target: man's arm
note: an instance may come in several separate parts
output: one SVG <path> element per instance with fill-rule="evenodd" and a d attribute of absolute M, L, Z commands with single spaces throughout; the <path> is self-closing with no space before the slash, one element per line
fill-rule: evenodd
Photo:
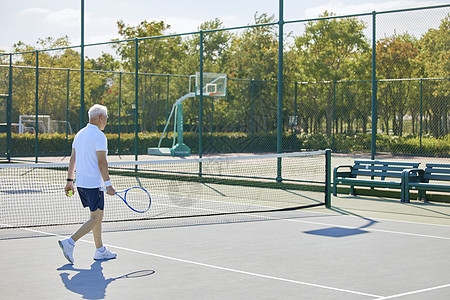
<path fill-rule="evenodd" d="M 75 150 L 73 147 L 72 150 L 71 156 L 69 162 L 68 172 L 67 183 L 65 189 L 65 193 L 68 197 L 70 195 L 68 194 L 71 189 L 73 195 L 74 191 L 74 187 L 73 183 L 75 172 Z"/>
<path fill-rule="evenodd" d="M 98 166 L 103 179 L 106 182 L 110 181 L 110 179 L 108 169 L 108 165 L 106 157 L 106 151 L 96 151 L 98 162 Z M 106 186 L 106 191 L 108 195 L 114 195 L 115 191 L 111 184 Z"/>

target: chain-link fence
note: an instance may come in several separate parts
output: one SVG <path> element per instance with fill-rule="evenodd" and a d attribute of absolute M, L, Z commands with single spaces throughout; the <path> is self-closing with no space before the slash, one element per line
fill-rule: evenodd
<path fill-rule="evenodd" d="M 378 80 L 377 107 L 378 114 L 377 139 L 377 153 L 384 153 L 427 156 L 449 156 L 449 149 L 445 142 L 448 138 L 450 125 L 449 116 L 449 99 L 445 94 L 448 89 L 450 78 L 437 78 L 431 79 L 424 78 L 416 79 Z M 297 83 L 295 87 L 298 116 L 298 124 L 297 129 L 305 136 L 316 136 L 314 140 L 308 140 L 309 144 L 304 146 L 308 148 L 329 147 L 335 152 L 370 152 L 371 148 L 372 115 L 371 96 L 371 81 L 336 81 L 333 82 Z"/>
<path fill-rule="evenodd" d="M 146 154 L 149 147 L 156 147 L 175 101 L 190 91 L 195 83 L 191 75 L 197 72 L 227 73 L 227 96 L 223 98 L 203 96 L 191 98 L 184 102 L 184 140 L 194 153 L 278 152 L 280 143 L 283 151 L 331 148 L 334 152 L 383 154 L 433 156 L 446 158 L 450 157 L 450 85 L 449 28 L 450 4 L 432 7 L 338 17 L 326 12 L 317 19 L 281 22 L 285 33 L 280 36 L 279 23 L 266 14 L 255 15 L 255 24 L 237 28 L 222 28 L 220 20 L 205 22 L 197 33 L 165 35 L 160 22 L 145 22 L 135 27 L 122 28 L 124 40 L 83 46 L 87 54 L 84 65 L 81 69 L 79 47 L 69 47 L 54 43 L 52 49 L 38 49 L 27 46 L 18 47 L 15 53 L 0 55 L 0 94 L 9 96 L 0 96 L 0 155 L 5 157 L 69 155 L 74 134 L 87 123 L 87 109 L 95 103 L 105 104 L 109 110 L 107 132 L 111 154 Z M 161 142 L 164 147 L 170 147 L 175 134 L 171 123 L 169 136 Z M 283 64 L 279 63 L 279 43 L 283 42 Z M 279 91 L 279 78 L 283 88 Z"/>

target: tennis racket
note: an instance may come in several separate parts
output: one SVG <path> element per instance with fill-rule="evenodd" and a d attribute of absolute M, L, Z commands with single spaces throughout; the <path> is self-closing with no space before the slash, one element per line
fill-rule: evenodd
<path fill-rule="evenodd" d="M 140 213 L 145 213 L 150 209 L 151 205 L 151 197 L 148 191 L 141 187 L 134 187 L 121 191 L 115 193 L 129 208 L 135 212 Z M 106 188 L 102 188 L 103 191 L 106 191 Z"/>
<path fill-rule="evenodd" d="M 112 278 L 113 280 L 127 278 L 136 278 L 148 276 L 153 274 L 156 272 L 153 270 L 139 270 L 141 271 L 137 271 L 129 273 L 125 275 L 119 276 L 121 277 Z"/>

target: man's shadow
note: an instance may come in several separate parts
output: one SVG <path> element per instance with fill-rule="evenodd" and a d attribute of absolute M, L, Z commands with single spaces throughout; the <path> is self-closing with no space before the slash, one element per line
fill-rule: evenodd
<path fill-rule="evenodd" d="M 84 299 L 105 299 L 106 289 L 109 284 L 114 281 L 121 278 L 134 278 L 131 276 L 125 275 L 118 277 L 107 279 L 104 277 L 102 263 L 105 261 L 98 260 L 93 263 L 89 269 L 82 269 L 74 268 L 72 264 L 67 264 L 57 269 L 59 271 L 72 271 L 79 272 L 72 276 L 67 272 L 63 272 L 59 274 L 63 283 L 67 289 L 75 293 L 82 295 Z M 152 270 L 142 270 L 134 273 L 144 274 L 136 277 L 141 277 L 150 275 L 155 272 Z"/>

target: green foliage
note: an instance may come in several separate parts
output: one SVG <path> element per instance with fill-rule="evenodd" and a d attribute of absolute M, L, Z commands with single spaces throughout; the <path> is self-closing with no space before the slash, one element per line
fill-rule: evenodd
<path fill-rule="evenodd" d="M 368 26 L 356 18 L 345 18 L 341 19 L 324 19 L 308 22 L 304 34 L 295 39 L 295 50 L 298 54 L 298 62 L 302 64 L 305 75 L 301 81 L 312 81 L 333 80 L 352 79 L 349 66 L 354 64 L 354 58 L 360 58 L 359 54 L 368 51 L 369 47 L 368 41 L 364 34 L 364 29 Z M 326 17 L 333 16 L 333 13 L 326 12 L 320 17 Z M 356 74 L 360 79 L 362 74 Z"/>
<path fill-rule="evenodd" d="M 396 154 L 407 154 L 420 156 L 421 155 L 441 156 L 448 157 L 450 154 L 450 134 L 445 137 L 440 139 L 430 138 L 422 138 L 421 142 L 419 138 L 394 137 L 389 144 L 389 149 L 391 153 Z"/>
<path fill-rule="evenodd" d="M 371 98 L 371 48 L 369 38 L 370 20 L 361 17 L 337 18 L 332 12 L 326 12 L 318 20 L 296 24 L 305 28 L 296 35 L 285 33 L 284 54 L 284 87 L 283 119 L 286 130 L 288 116 L 298 113 L 299 125 L 304 134 L 293 137 L 288 134 L 283 138 L 283 149 L 320 149 L 333 147 L 339 151 L 370 151 L 370 146 Z M 144 132 L 161 132 L 173 102 L 188 91 L 189 75 L 199 71 L 200 34 L 164 37 L 171 34 L 169 23 L 145 20 L 133 27 L 121 21 L 117 22 L 118 34 L 126 41 L 112 44 L 113 55 L 104 53 L 99 58 L 85 60 L 85 108 L 97 102 L 106 105 L 110 113 L 108 132 L 133 132 L 136 115 L 139 123 L 139 151 L 145 153 L 147 145 L 156 146 L 159 135 Z M 212 130 L 214 134 L 205 133 L 203 150 L 212 152 L 275 151 L 276 145 L 278 56 L 278 29 L 275 16 L 255 13 L 254 23 L 258 25 L 237 30 L 223 31 L 223 22 L 217 18 L 203 23 L 198 29 L 203 32 L 203 71 L 228 74 L 228 98 L 210 102 L 209 98 L 203 100 L 203 125 L 206 131 Z M 377 151 L 400 153 L 412 152 L 407 147 L 423 153 L 448 155 L 444 146 L 449 133 L 448 123 L 450 62 L 450 16 L 447 12 L 438 28 L 431 28 L 419 38 L 407 33 L 386 36 L 376 41 L 378 79 L 432 78 L 447 77 L 438 79 L 378 82 L 378 123 L 383 132 L 394 132 L 395 138 L 385 135 L 378 136 Z M 50 115 L 53 120 L 69 120 L 74 131 L 79 130 L 80 91 L 80 53 L 75 50 L 61 48 L 70 45 L 68 36 L 55 39 L 50 37 L 39 39 L 34 46 L 18 42 L 13 51 L 31 51 L 14 57 L 12 123 L 17 122 L 20 114 L 32 115 L 37 113 Z M 184 110 L 185 138 L 188 145 L 198 145 L 199 98 L 186 100 Z M 66 152 L 70 138 L 43 135 L 39 137 L 38 149 L 47 149 L 46 153 Z M 112 151 L 134 153 L 134 135 L 121 133 L 120 142 L 114 135 L 109 137 Z M 33 136 L 14 136 L 24 147 L 13 148 L 18 153 L 28 153 L 34 146 L 35 140 Z M 2 66 L 0 74 L 0 90 L 7 90 L 9 71 L 7 66 Z M 433 136 L 420 141 L 401 137 L 410 134 L 416 135 L 420 134 Z M 36 95 L 35 70 L 37 56 L 40 68 L 38 90 Z M 300 85 L 295 92 L 298 102 L 294 102 L 294 82 L 311 82 Z M 138 57 L 138 75 L 135 79 L 136 44 Z M 1 64 L 9 64 L 9 56 L 0 56 Z M 35 52 L 46 48 L 60 48 L 55 51 Z M 136 79 L 138 83 L 137 96 L 135 88 Z"/>
<path fill-rule="evenodd" d="M 277 136 L 276 132 L 264 132 L 252 136 L 245 133 L 216 133 L 212 135 L 203 134 L 203 146 L 206 153 L 210 150 L 217 153 L 253 152 L 257 153 L 266 152 L 276 152 Z M 441 139 L 427 138 L 420 139 L 416 137 L 400 137 L 377 134 L 377 152 L 390 152 L 396 155 L 416 155 L 450 157 L 450 134 Z M 318 150 L 333 148 L 333 139 L 328 137 L 324 134 L 315 134 L 293 135 L 287 132 L 282 139 L 283 151 Z M 67 137 L 63 134 L 39 134 L 39 140 L 38 144 L 40 156 L 57 155 L 70 155 L 74 134 Z M 334 141 L 334 152 L 370 152 L 371 134 L 358 134 L 353 136 L 336 135 Z M 135 144 L 134 134 L 120 134 L 120 141 L 118 134 L 106 134 L 108 141 L 109 154 L 134 154 Z M 12 150 L 15 156 L 35 156 L 35 135 L 29 134 L 12 134 Z M 138 133 L 138 151 L 139 155 L 146 154 L 148 148 L 156 148 L 160 138 L 160 133 Z M 198 133 L 185 133 L 184 138 L 185 143 L 189 146 L 193 153 L 198 153 Z M 172 147 L 172 134 L 168 138 L 164 147 Z M 0 143 L 6 143 L 6 134 L 2 133 L 0 137 Z"/>
<path fill-rule="evenodd" d="M 278 40 L 276 26 L 263 26 L 261 27 L 254 27 L 245 29 L 243 33 L 239 35 L 235 35 L 231 41 L 230 50 L 228 55 L 230 59 L 225 69 L 226 73 L 232 78 L 252 78 L 260 80 L 276 80 L 278 72 Z M 255 24 L 262 24 L 274 22 L 275 17 L 264 14 L 259 15 L 255 13 Z"/>

